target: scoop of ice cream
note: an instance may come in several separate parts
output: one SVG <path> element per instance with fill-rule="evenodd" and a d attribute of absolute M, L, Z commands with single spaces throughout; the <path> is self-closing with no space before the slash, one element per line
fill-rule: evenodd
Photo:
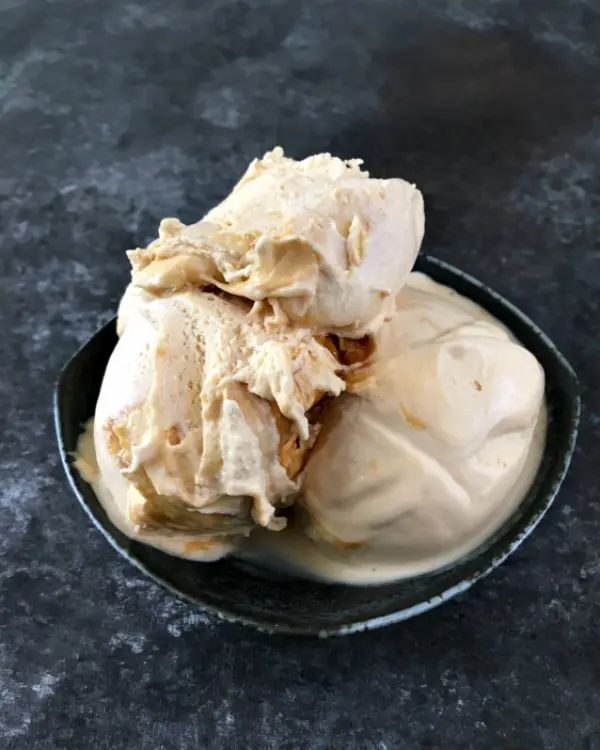
<path fill-rule="evenodd" d="M 334 577 L 367 581 L 401 577 L 436 568 L 466 553 L 499 526 L 521 500 L 537 468 L 543 439 L 544 372 L 535 358 L 480 308 L 420 274 L 413 274 L 397 299 L 397 313 L 375 338 L 376 354 L 370 377 L 360 395 L 345 394 L 327 406 L 323 429 L 307 467 L 302 502 L 306 530 L 333 563 Z"/>
<path fill-rule="evenodd" d="M 121 336 L 107 367 L 96 410 L 95 441 L 100 475 L 132 528 L 149 532 L 214 536 L 247 533 L 254 523 L 277 530 L 284 522 L 274 514 L 277 507 L 286 504 L 298 489 L 297 476 L 316 437 L 318 425 L 310 423 L 314 406 L 324 394 L 338 395 L 344 386 L 335 372 L 339 365 L 329 351 L 302 329 L 269 332 L 249 316 L 250 304 L 240 299 L 227 299 L 210 292 L 187 291 L 160 298 L 130 287 L 121 303 L 118 329 Z"/>
<path fill-rule="evenodd" d="M 145 248 L 130 251 L 133 284 L 152 292 L 172 291 L 191 286 L 200 287 L 210 283 L 227 292 L 257 302 L 257 309 L 272 323 L 290 322 L 310 329 L 314 333 L 330 333 L 357 338 L 373 333 L 393 313 L 395 298 L 412 267 L 424 234 L 423 195 L 412 185 L 400 179 L 372 179 L 360 167 L 360 160 L 343 161 L 326 153 L 298 161 L 286 157 L 279 147 L 252 163 L 231 194 L 199 223 L 187 226 L 172 218 L 161 222 L 158 239 Z"/>

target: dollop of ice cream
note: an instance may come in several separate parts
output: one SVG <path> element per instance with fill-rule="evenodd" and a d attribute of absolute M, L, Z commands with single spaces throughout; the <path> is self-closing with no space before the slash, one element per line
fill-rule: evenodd
<path fill-rule="evenodd" d="M 164 293 L 192 286 L 200 289 L 210 283 L 231 294 L 256 302 L 256 310 L 270 323 L 299 325 L 317 334 L 333 334 L 358 338 L 375 332 L 394 311 L 394 301 L 415 260 L 424 234 L 424 212 L 422 195 L 416 187 L 400 179 L 372 179 L 361 167 L 361 160 L 344 161 L 324 153 L 299 161 L 286 157 L 280 147 L 253 162 L 228 197 L 208 213 L 200 223 L 186 226 L 174 218 L 162 221 L 158 239 L 145 248 L 129 252 L 133 284 L 148 291 Z"/>
<path fill-rule="evenodd" d="M 96 409 L 95 428 L 96 457 L 102 479 L 120 509 L 122 523 L 130 535 L 142 532 L 161 547 L 160 534 L 204 534 L 210 538 L 221 535 L 246 534 L 254 524 L 277 530 L 286 522 L 276 516 L 276 509 L 288 503 L 298 488 L 297 476 L 316 438 L 319 426 L 311 421 L 311 408 L 326 394 L 337 396 L 345 386 L 336 373 L 339 363 L 304 329 L 267 332 L 259 322 L 248 317 L 250 305 L 247 301 L 194 290 L 176 293 L 160 299 L 130 287 L 121 304 L 118 329 L 121 336 L 107 367 Z"/>
<path fill-rule="evenodd" d="M 420 274 L 413 274 L 397 298 L 397 313 L 377 334 L 375 359 L 360 395 L 345 394 L 328 405 L 317 445 L 307 467 L 302 498 L 304 530 L 317 544 L 320 552 L 312 561 L 306 549 L 303 565 L 326 577 L 353 582 L 369 582 L 400 578 L 434 569 L 465 554 L 500 525 L 522 499 L 538 467 L 543 441 L 544 372 L 535 358 L 481 308 Z"/>

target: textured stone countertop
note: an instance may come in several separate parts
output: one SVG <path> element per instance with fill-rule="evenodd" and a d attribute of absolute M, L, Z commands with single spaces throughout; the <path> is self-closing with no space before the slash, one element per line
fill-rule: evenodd
<path fill-rule="evenodd" d="M 188 750 L 199 748 L 366 750 L 482 748 L 516 750 L 600 749 L 600 349 L 597 332 L 600 319 L 600 7 L 597 1 L 434 0 L 240 1 L 0 0 L 0 519 L 0 745 L 1 749 Z M 584 414 L 577 454 L 560 497 L 533 537 L 500 569 L 460 598 L 418 619 L 379 631 L 325 642 L 256 635 L 252 630 L 219 623 L 173 599 L 127 564 L 95 530 L 70 493 L 59 464 L 51 412 L 52 385 L 63 362 L 113 313 L 129 273 L 124 251 L 152 238 L 163 215 L 193 221 L 227 192 L 249 160 L 277 143 L 296 156 L 324 150 L 361 158 L 376 176 L 399 175 L 418 183 L 426 196 L 428 223 L 425 250 L 474 273 L 520 306 L 557 342 L 581 378 Z"/>

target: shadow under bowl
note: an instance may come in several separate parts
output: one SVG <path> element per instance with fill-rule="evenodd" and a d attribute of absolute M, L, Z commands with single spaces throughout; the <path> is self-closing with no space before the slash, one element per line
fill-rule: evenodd
<path fill-rule="evenodd" d="M 424 612 L 461 593 L 500 564 L 532 531 L 553 502 L 567 471 L 576 441 L 580 407 L 577 379 L 569 364 L 552 343 L 525 315 L 498 294 L 468 275 L 435 258 L 420 256 L 415 268 L 477 303 L 508 327 L 513 333 L 537 358 L 545 370 L 548 428 L 544 455 L 533 484 L 519 507 L 497 531 L 473 552 L 444 569 L 384 585 L 360 587 L 257 575 L 231 559 L 202 563 L 180 559 L 130 539 L 113 526 L 91 487 L 83 480 L 73 465 L 73 455 L 85 423 L 93 416 L 105 368 L 117 341 L 115 319 L 104 326 L 75 354 L 62 371 L 55 392 L 54 413 L 61 457 L 73 491 L 86 512 L 116 550 L 142 571 L 173 594 L 226 620 L 250 625 L 266 632 L 324 636 L 341 635 L 394 623 Z"/>

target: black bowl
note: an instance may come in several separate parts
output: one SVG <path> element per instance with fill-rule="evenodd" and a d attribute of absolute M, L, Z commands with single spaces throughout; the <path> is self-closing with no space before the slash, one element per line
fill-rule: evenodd
<path fill-rule="evenodd" d="M 117 340 L 114 320 L 107 324 L 76 353 L 62 371 L 55 393 L 55 421 L 63 464 L 74 492 L 87 513 L 113 546 L 132 563 L 172 593 L 225 619 L 254 626 L 263 631 L 325 636 L 346 634 L 403 620 L 428 610 L 464 591 L 502 562 L 533 530 L 554 500 L 568 468 L 576 440 L 580 407 L 577 379 L 569 364 L 547 337 L 522 313 L 499 295 L 468 275 L 434 258 L 421 255 L 415 268 L 479 304 L 508 327 L 525 346 L 535 354 L 545 370 L 549 421 L 545 453 L 532 487 L 519 507 L 496 533 L 471 554 L 443 570 L 380 586 L 358 587 L 259 576 L 228 559 L 212 563 L 197 563 L 176 558 L 129 539 L 113 526 L 91 488 L 73 467 L 72 457 L 84 424 L 93 415 L 104 371 Z"/>

